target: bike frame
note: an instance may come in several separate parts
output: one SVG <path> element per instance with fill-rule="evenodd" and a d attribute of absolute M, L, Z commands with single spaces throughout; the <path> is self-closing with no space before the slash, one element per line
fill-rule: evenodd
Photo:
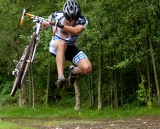
<path fill-rule="evenodd" d="M 15 93 L 18 88 L 19 90 L 24 83 L 25 77 L 29 67 L 30 63 L 32 63 L 33 62 L 36 51 L 37 46 L 39 41 L 39 37 L 38 37 L 40 32 L 42 28 L 42 22 L 48 22 L 48 20 L 42 17 L 36 16 L 32 14 L 26 12 L 26 11 L 24 8 L 22 15 L 20 23 L 21 27 L 23 25 L 25 16 L 28 16 L 35 20 L 36 25 L 35 27 L 36 29 L 34 33 L 32 34 L 31 39 L 29 43 L 25 49 L 19 61 L 15 61 L 15 60 L 13 61 L 17 63 L 16 68 L 12 71 L 12 75 L 16 76 L 15 77 L 15 80 L 12 88 L 11 95 L 12 96 L 14 96 Z M 53 29 L 53 34 L 55 34 L 57 27 L 57 21 L 56 23 L 54 31 Z"/>

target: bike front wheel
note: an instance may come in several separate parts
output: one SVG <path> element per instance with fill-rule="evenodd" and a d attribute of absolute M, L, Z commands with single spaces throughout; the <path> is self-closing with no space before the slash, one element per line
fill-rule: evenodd
<path fill-rule="evenodd" d="M 18 83 L 19 81 L 20 83 L 20 77 L 18 75 L 15 79 L 12 89 L 11 94 L 11 96 L 14 96 L 18 88 L 17 89 L 18 85 L 17 87 Z"/>
<path fill-rule="evenodd" d="M 12 88 L 11 95 L 12 96 L 14 96 L 18 88 L 19 89 L 20 89 L 24 82 L 24 80 L 26 73 L 27 70 L 29 65 L 27 64 L 30 63 L 26 61 L 30 59 L 29 58 L 31 54 L 33 51 L 32 52 L 33 47 L 35 44 L 36 39 L 36 35 L 37 34 L 33 33 L 32 37 L 28 46 L 26 50 L 25 52 L 24 50 L 23 56 L 24 54 L 24 58 L 25 59 L 21 60 L 20 66 L 18 67 L 19 71 L 17 77 L 16 75 L 15 80 Z"/>

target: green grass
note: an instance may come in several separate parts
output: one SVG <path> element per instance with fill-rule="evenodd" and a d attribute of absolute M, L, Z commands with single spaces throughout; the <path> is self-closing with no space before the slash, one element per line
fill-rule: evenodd
<path fill-rule="evenodd" d="M 160 108 L 158 107 L 151 108 L 145 107 L 136 108 L 128 109 L 119 109 L 105 108 L 102 110 L 93 109 L 85 108 L 82 107 L 79 111 L 75 111 L 73 107 L 59 106 L 52 106 L 47 108 L 45 107 L 37 107 L 33 109 L 34 108 L 25 107 L 21 108 L 12 106 L 3 106 L 1 107 L 0 108 L 0 129 L 36 129 L 40 127 L 42 127 L 46 128 L 50 126 L 54 126 L 60 125 L 73 124 L 73 122 L 78 124 L 83 123 L 93 123 L 91 121 L 103 119 L 119 119 L 136 117 L 143 116 L 151 116 L 160 115 Z M 65 120 L 61 119 L 65 118 Z M 75 119 L 75 121 L 72 120 Z M 100 121 L 95 121 L 98 122 Z"/>
<path fill-rule="evenodd" d="M 95 119 L 107 119 L 105 118 L 111 119 L 109 118 L 117 119 L 129 117 L 141 116 L 152 115 L 160 115 L 160 108 L 158 107 L 151 108 L 145 107 L 136 108 L 130 109 L 119 109 L 105 108 L 102 110 L 93 109 L 85 108 L 81 108 L 80 110 L 76 111 L 75 112 L 74 108 L 68 107 L 62 107 L 54 106 L 46 108 L 47 107 L 37 107 L 33 109 L 34 108 L 25 108 L 27 107 L 22 108 L 9 106 L 3 106 L 5 107 L 0 107 L 0 117 L 20 118 L 49 118 L 47 117 L 56 118 L 70 118 Z"/>
<path fill-rule="evenodd" d="M 5 122 L 1 121 L 0 124 L 0 129 L 10 129 L 12 126 L 12 129 L 18 129 L 18 126 L 17 125 L 10 122 Z"/>
<path fill-rule="evenodd" d="M 13 122 L 3 121 L 3 119 L 0 123 L 0 129 L 30 129 L 32 128 L 28 126 L 27 128 L 27 124 L 24 128 L 24 123 L 14 123 L 14 120 Z M 34 129 L 33 127 L 32 129 Z"/>

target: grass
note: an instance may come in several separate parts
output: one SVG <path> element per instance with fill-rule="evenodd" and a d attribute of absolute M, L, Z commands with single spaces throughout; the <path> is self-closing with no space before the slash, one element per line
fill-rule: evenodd
<path fill-rule="evenodd" d="M 12 129 L 17 129 L 17 128 L 16 124 L 14 124 L 10 122 L 5 122 L 1 121 L 0 124 L 0 129 L 10 129 L 8 128 L 12 127 Z"/>
<path fill-rule="evenodd" d="M 26 107 L 21 108 L 14 106 L 4 106 L 0 107 L 0 128 L 7 129 L 35 129 L 39 127 L 46 127 L 61 124 L 72 124 L 75 119 L 74 123 L 85 123 L 93 121 L 91 120 L 110 119 L 119 119 L 135 117 L 142 116 L 151 116 L 160 115 L 160 108 L 158 107 L 151 108 L 145 107 L 136 108 L 128 109 L 119 109 L 105 108 L 102 110 L 93 109 L 85 108 L 82 107 L 79 111 L 75 111 L 73 107 L 53 106 L 47 108 L 45 107 L 37 107 L 33 109 L 34 108 Z M 67 119 L 64 121 L 58 120 L 63 118 Z"/>
<path fill-rule="evenodd" d="M 54 106 L 46 108 L 47 107 L 37 107 L 33 109 L 34 108 L 24 107 L 23 108 L 8 106 L 3 106 L 5 107 L 0 107 L 0 117 L 6 117 L 25 118 L 49 118 L 47 117 L 56 118 L 70 118 L 95 119 L 103 119 L 110 118 L 117 119 L 122 118 L 139 116 L 154 115 L 160 115 L 160 108 L 158 107 L 151 108 L 145 107 L 136 108 L 132 109 L 119 109 L 105 108 L 102 110 L 93 109 L 85 108 L 81 108 L 80 110 L 76 111 L 75 112 L 74 108 L 68 107 L 62 107 Z"/>

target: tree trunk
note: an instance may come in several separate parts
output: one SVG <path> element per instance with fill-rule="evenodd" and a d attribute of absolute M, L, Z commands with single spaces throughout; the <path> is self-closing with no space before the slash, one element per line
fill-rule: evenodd
<path fill-rule="evenodd" d="M 46 108 L 48 105 L 48 98 L 49 92 L 50 80 L 51 66 L 51 58 L 50 60 L 51 56 L 49 53 L 49 60 L 48 73 L 47 85 L 46 98 Z"/>
<path fill-rule="evenodd" d="M 98 110 L 101 110 L 103 108 L 102 105 L 102 46 L 103 45 L 99 44 L 99 76 L 98 89 Z"/>
<path fill-rule="evenodd" d="M 89 75 L 90 89 L 89 88 L 90 98 L 90 108 L 93 108 L 94 107 L 94 103 L 93 90 L 93 76 L 92 78 L 93 74 L 92 74 L 90 75 Z"/>
<path fill-rule="evenodd" d="M 118 109 L 118 99 L 117 90 L 116 79 L 116 75 L 114 71 L 114 75 L 113 73 L 114 77 L 113 82 L 114 91 L 114 95 L 115 105 Z"/>
<path fill-rule="evenodd" d="M 75 110 L 79 110 L 81 105 L 80 96 L 80 87 L 78 81 L 79 83 L 79 79 L 78 76 L 74 84 L 75 94 L 76 102 L 75 106 Z"/>
<path fill-rule="evenodd" d="M 17 90 L 19 91 L 19 107 L 22 107 L 22 89 Z"/>
<path fill-rule="evenodd" d="M 120 72 L 120 81 L 121 93 L 121 108 L 123 105 L 123 86 L 122 73 L 122 69 Z"/>
<path fill-rule="evenodd" d="M 148 101 L 151 102 L 151 86 L 150 73 L 150 66 L 149 59 L 150 61 L 149 54 L 147 54 L 147 81 L 148 79 L 147 83 L 148 81 L 149 94 L 148 93 L 149 97 L 148 95 Z M 147 37 L 147 51 L 149 49 L 148 36 Z"/>
<path fill-rule="evenodd" d="M 141 80 L 140 80 L 142 76 L 142 73 L 139 61 L 137 64 L 137 86 L 140 84 Z M 138 42 L 136 42 L 136 46 L 137 50 L 136 50 L 138 54 L 140 51 L 140 44 L 139 46 Z M 134 89 L 137 90 L 137 89 L 138 88 Z M 136 33 L 135 34 L 136 36 Z"/>
<path fill-rule="evenodd" d="M 23 106 L 27 104 L 27 95 L 26 88 L 26 84 L 24 83 L 22 87 L 22 102 Z"/>
<path fill-rule="evenodd" d="M 30 82 L 32 77 L 30 76 L 32 76 L 31 73 L 31 68 L 30 66 L 28 71 L 29 73 L 29 104 L 31 107 L 32 103 L 32 83 Z"/>
<path fill-rule="evenodd" d="M 35 105 L 35 100 L 34 87 L 34 78 L 33 74 L 34 76 L 33 71 L 33 64 L 32 62 L 30 66 L 31 68 L 31 78 L 32 92 L 32 106 L 34 109 Z"/>
<path fill-rule="evenodd" d="M 123 77 L 122 68 L 120 71 L 120 81 L 121 93 L 121 108 L 123 105 L 123 80 L 122 75 Z M 122 60 L 122 51 L 121 53 L 121 62 Z"/>
<path fill-rule="evenodd" d="M 110 98 L 111 96 L 110 101 L 111 105 L 110 105 L 112 109 L 113 105 L 113 82 L 114 78 L 113 77 L 113 72 L 114 72 L 112 68 L 110 71 Z M 112 67 L 114 63 L 113 62 L 113 55 L 111 51 L 110 54 L 110 66 Z"/>
<path fill-rule="evenodd" d="M 24 83 L 23 85 L 19 91 L 19 107 L 23 107 L 27 102 L 26 97 L 27 99 L 26 92 L 26 87 Z"/>

